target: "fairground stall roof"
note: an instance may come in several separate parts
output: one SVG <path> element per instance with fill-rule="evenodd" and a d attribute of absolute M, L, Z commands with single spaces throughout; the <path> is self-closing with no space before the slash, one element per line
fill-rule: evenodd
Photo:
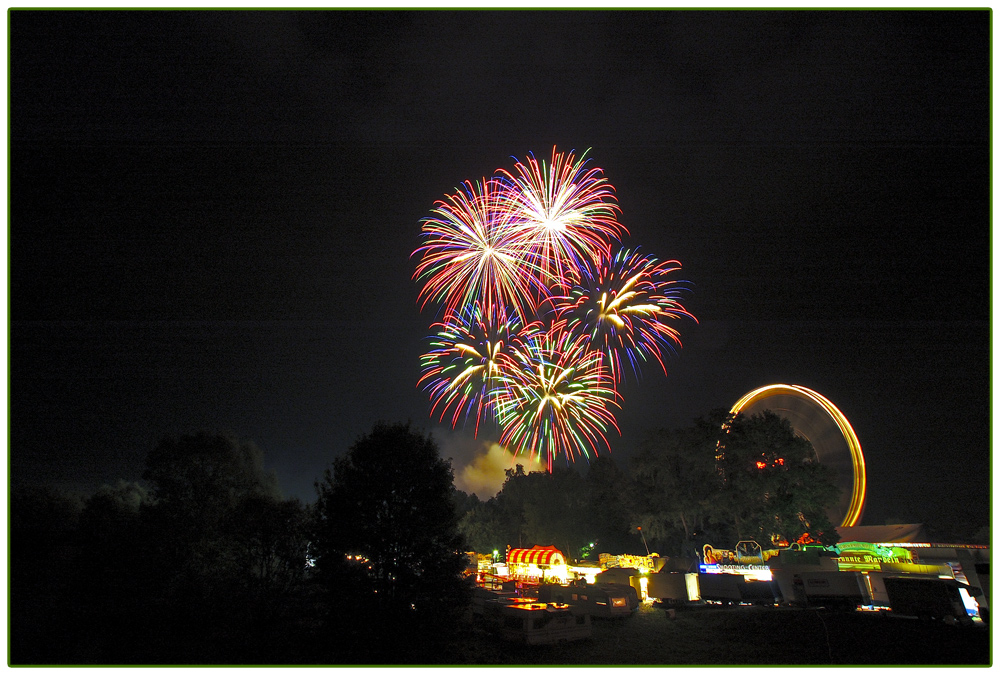
<path fill-rule="evenodd" d="M 507 556 L 507 561 L 508 565 L 520 563 L 552 566 L 557 565 L 562 565 L 566 563 L 565 559 L 562 553 L 553 546 L 535 546 L 530 549 L 509 549 Z"/>

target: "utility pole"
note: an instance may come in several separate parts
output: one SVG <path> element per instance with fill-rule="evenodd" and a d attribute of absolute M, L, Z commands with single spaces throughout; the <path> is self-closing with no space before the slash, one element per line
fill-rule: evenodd
<path fill-rule="evenodd" d="M 639 531 L 643 541 L 645 547 L 647 552 L 647 556 L 651 555 L 650 554 L 648 547 L 648 543 L 647 545 L 641 526 L 636 527 Z"/>

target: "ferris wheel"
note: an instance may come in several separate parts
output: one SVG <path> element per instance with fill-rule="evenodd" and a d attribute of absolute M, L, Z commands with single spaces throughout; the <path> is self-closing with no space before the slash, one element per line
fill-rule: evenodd
<path fill-rule="evenodd" d="M 811 442 L 819 462 L 835 471 L 835 484 L 840 490 L 839 502 L 827 511 L 831 522 L 843 526 L 855 526 L 860 520 L 863 512 L 866 486 L 865 466 L 861 446 L 849 422 L 837 407 L 819 393 L 798 385 L 772 384 L 753 390 L 742 397 L 731 409 L 731 413 L 749 415 L 768 410 L 788 420 L 796 434 Z"/>

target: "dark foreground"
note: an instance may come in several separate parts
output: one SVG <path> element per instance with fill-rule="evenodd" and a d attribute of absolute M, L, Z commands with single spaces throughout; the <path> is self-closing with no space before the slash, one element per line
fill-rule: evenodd
<path fill-rule="evenodd" d="M 762 665 L 785 664 L 836 665 L 988 665 L 992 663 L 990 629 L 980 623 L 974 626 L 949 626 L 941 623 L 869 613 L 840 613 L 822 609 L 800 609 L 765 607 L 742 607 L 728 608 L 701 606 L 678 610 L 672 620 L 665 611 L 644 604 L 633 617 L 614 621 L 595 620 L 592 639 L 559 645 L 530 647 L 507 644 L 479 629 L 470 628 L 441 663 L 493 665 L 508 664 L 535 665 Z"/>
<path fill-rule="evenodd" d="M 692 606 L 678 610 L 672 619 L 662 610 L 644 604 L 631 618 L 593 621 L 593 635 L 589 640 L 548 646 L 522 646 L 506 642 L 486 630 L 483 623 L 463 623 L 457 634 L 438 642 L 433 633 L 419 637 L 411 624 L 394 626 L 373 617 L 361 621 L 355 614 L 338 627 L 304 618 L 286 617 L 257 630 L 231 629 L 232 617 L 205 618 L 200 624 L 165 623 L 156 631 L 142 625 L 145 618 L 127 615 L 115 624 L 95 620 L 92 625 L 54 616 L 46 625 L 49 632 L 18 637 L 20 623 L 14 625 L 8 664 L 257 665 L 470 665 L 493 666 L 513 665 L 708 666 L 737 665 L 925 665 L 952 666 L 991 665 L 991 629 L 985 625 L 955 626 L 878 614 L 795 608 Z"/>

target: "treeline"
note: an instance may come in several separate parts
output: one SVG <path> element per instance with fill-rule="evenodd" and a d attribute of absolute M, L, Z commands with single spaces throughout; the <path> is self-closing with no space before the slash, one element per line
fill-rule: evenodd
<path fill-rule="evenodd" d="M 526 474 L 520 465 L 510 470 L 499 494 L 486 501 L 462 494 L 460 530 L 476 552 L 503 552 L 507 546 L 555 545 L 576 559 L 596 558 L 599 552 L 645 554 L 646 550 L 673 557 L 693 558 L 705 543 L 726 547 L 751 538 L 765 545 L 774 540 L 795 541 L 807 533 L 816 540 L 833 544 L 838 536 L 825 511 L 839 499 L 830 469 L 815 461 L 811 444 L 795 434 L 788 421 L 769 412 L 733 419 L 725 411 L 716 411 L 685 429 L 653 431 L 624 468 L 605 456 L 593 460 L 585 477 L 573 468 Z"/>
<path fill-rule="evenodd" d="M 471 592 L 466 551 L 503 556 L 508 546 L 555 545 L 573 559 L 595 559 L 600 552 L 644 554 L 647 548 L 665 556 L 693 559 L 704 543 L 726 547 L 742 539 L 795 541 L 805 534 L 828 544 L 838 537 L 825 512 L 839 497 L 829 469 L 815 461 L 809 443 L 796 435 L 787 421 L 769 412 L 734 419 L 718 411 L 684 429 L 654 431 L 623 468 L 605 456 L 592 461 L 585 476 L 573 469 L 526 474 L 520 466 L 511 469 L 499 494 L 485 501 L 454 489 L 451 464 L 441 458 L 436 441 L 404 424 L 378 424 L 332 464 L 316 484 L 317 500 L 309 504 L 282 497 L 275 476 L 265 470 L 261 451 L 250 442 L 208 433 L 164 439 L 148 455 L 142 483 L 121 482 L 81 499 L 44 488 L 13 489 L 9 503 L 9 664 L 448 664 Z"/>
<path fill-rule="evenodd" d="M 379 664 L 440 662 L 471 590 L 461 575 L 466 565 L 465 546 L 458 534 L 450 465 L 439 457 L 435 442 L 401 425 L 379 425 L 354 445 L 317 484 L 316 504 L 282 498 L 274 475 L 264 469 L 261 451 L 253 444 L 225 436 L 202 434 L 165 439 L 149 454 L 142 484 L 121 482 L 81 500 L 46 488 L 13 489 L 10 501 L 9 664 Z"/>
<path fill-rule="evenodd" d="M 573 469 L 526 474 L 520 466 L 511 469 L 500 493 L 485 502 L 455 490 L 451 465 L 440 457 L 436 441 L 401 424 L 380 424 L 360 439 L 318 480 L 315 504 L 282 497 L 275 476 L 265 470 L 261 451 L 251 443 L 208 433 L 164 439 L 148 455 L 142 483 L 119 483 L 80 500 L 43 489 L 13 491 L 10 507 L 10 662 L 16 664 L 103 664 L 440 663 L 470 598 L 466 551 L 504 554 L 508 546 L 555 545 L 574 559 L 596 558 L 599 553 L 645 553 L 646 546 L 664 556 L 693 556 L 703 542 L 724 546 L 749 537 L 765 542 L 774 532 L 791 541 L 807 531 L 825 541 L 837 536 L 823 512 L 838 497 L 827 469 L 812 460 L 812 450 L 783 419 L 769 413 L 729 421 L 721 412 L 686 429 L 655 432 L 624 469 L 605 456 L 592 462 L 585 477 Z"/>

